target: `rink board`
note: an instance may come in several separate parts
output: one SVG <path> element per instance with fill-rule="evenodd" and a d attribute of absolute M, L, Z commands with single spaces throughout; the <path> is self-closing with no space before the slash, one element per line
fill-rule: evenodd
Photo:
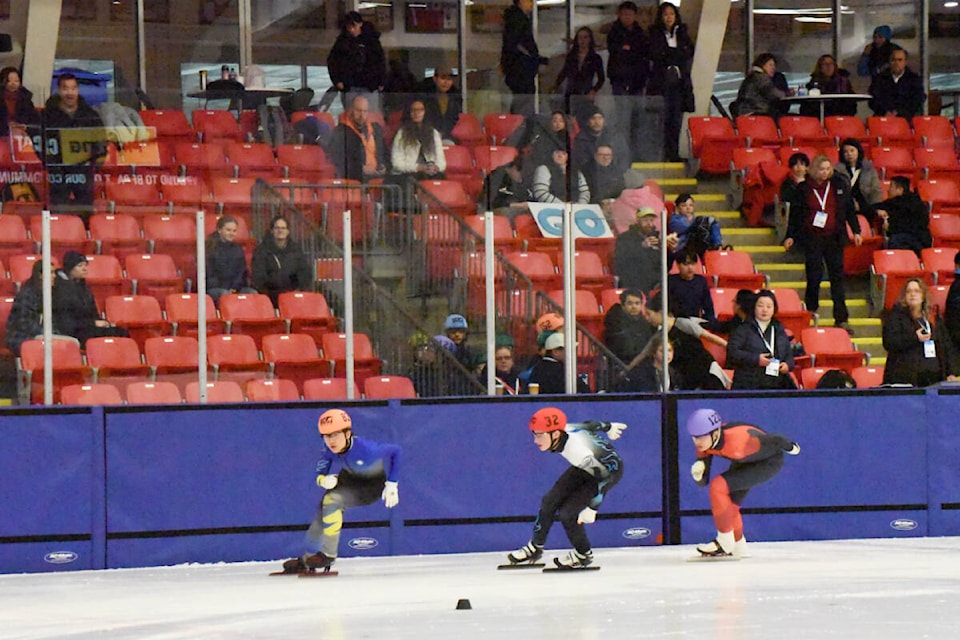
<path fill-rule="evenodd" d="M 0 572 L 45 571 L 281 558 L 302 552 L 304 533 L 323 493 L 315 484 L 315 465 L 323 445 L 315 427 L 318 414 L 331 405 L 318 402 L 204 406 L 7 409 L 0 424 L 0 507 Z M 550 403 L 565 409 L 571 420 L 600 419 L 626 422 L 631 426 L 615 446 L 624 458 L 625 477 L 611 492 L 588 532 L 595 547 L 655 544 L 667 522 L 677 522 L 680 542 L 700 542 L 714 534 L 706 489 L 697 488 L 688 473 L 695 456 L 688 436 L 679 430 L 660 432 L 661 397 L 607 394 L 569 399 L 502 398 L 494 400 L 346 402 L 360 435 L 401 444 L 400 507 L 387 511 L 380 502 L 346 512 L 340 555 L 355 556 L 506 550 L 527 541 L 540 498 L 566 466 L 559 456 L 538 452 L 526 424 L 532 412 Z M 960 390 L 780 394 L 775 396 L 680 394 L 666 398 L 680 425 L 694 409 L 711 405 L 727 419 L 750 421 L 798 441 L 803 449 L 773 480 L 754 489 L 743 504 L 750 540 L 776 540 L 959 535 L 960 527 L 960 435 Z M 563 548 L 567 542 L 559 524 L 551 533 L 548 548 Z"/>
<path fill-rule="evenodd" d="M 691 401 L 678 401 L 678 428 L 682 430 L 688 416 L 697 409 L 707 406 L 718 411 L 724 421 L 749 422 L 798 442 L 802 450 L 799 456 L 785 455 L 783 468 L 773 479 L 752 489 L 742 505 L 748 538 L 767 540 L 828 539 L 857 537 L 920 536 L 930 533 L 926 516 L 927 494 L 927 435 L 926 404 L 929 398 L 922 391 L 892 392 L 846 393 L 848 394 L 788 394 L 759 401 L 753 396 L 732 396 Z M 716 531 L 709 513 L 709 489 L 698 487 L 688 472 L 696 457 L 692 443 L 684 431 L 678 454 L 683 543 L 711 540 Z M 715 477 L 730 465 L 723 459 L 713 459 L 710 477 Z"/>

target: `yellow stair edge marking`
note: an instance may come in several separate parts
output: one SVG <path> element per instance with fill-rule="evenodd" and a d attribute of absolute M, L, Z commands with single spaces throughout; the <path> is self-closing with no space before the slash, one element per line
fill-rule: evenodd
<path fill-rule="evenodd" d="M 782 246 L 776 245 L 759 245 L 755 246 L 751 246 L 749 253 L 762 253 L 766 254 L 781 253 L 786 253 L 786 250 Z M 734 245 L 735 250 L 737 245 Z"/>
<path fill-rule="evenodd" d="M 723 235 L 762 235 L 774 237 L 776 236 L 775 230 L 770 228 L 738 227 L 727 227 L 722 229 Z"/>
<path fill-rule="evenodd" d="M 874 367 L 880 367 L 885 366 L 886 360 L 886 356 L 871 356 L 869 366 Z"/>
<path fill-rule="evenodd" d="M 630 165 L 632 169 L 658 169 L 681 170 L 685 169 L 685 163 L 681 162 L 634 162 Z"/>
<path fill-rule="evenodd" d="M 853 299 L 847 299 L 846 302 L 847 307 L 865 307 L 869 305 L 869 301 L 862 299 L 855 298 Z M 833 308 L 833 301 L 828 299 L 829 300 L 820 300 L 820 307 L 826 307 Z"/>
<path fill-rule="evenodd" d="M 801 290 L 805 290 L 806 286 L 806 281 L 784 281 L 782 282 L 777 282 L 776 286 L 779 288 L 791 288 Z M 821 288 L 829 290 L 830 284 L 826 281 L 821 284 Z M 825 301 L 821 301 L 821 305 L 828 303 L 832 304 L 832 301 L 827 300 Z M 849 300 L 847 304 L 851 304 Z"/>
<path fill-rule="evenodd" d="M 702 194 L 694 194 L 695 198 L 695 201 L 707 202 L 726 201 L 728 197 L 724 194 L 720 193 L 719 194 L 713 193 L 704 193 Z M 664 200 L 674 201 L 679 194 L 677 193 L 664 193 Z M 695 179 L 691 179 L 695 181 Z"/>
<path fill-rule="evenodd" d="M 851 339 L 854 344 L 860 346 L 864 345 L 877 346 L 882 346 L 882 337 L 875 337 L 872 336 L 868 337 L 854 337 Z"/>
<path fill-rule="evenodd" d="M 698 183 L 697 179 L 693 178 L 661 178 L 655 181 L 662 187 L 665 186 L 686 186 L 695 187 Z"/>
<path fill-rule="evenodd" d="M 761 263 L 763 271 L 779 271 L 802 270 L 805 265 L 798 263 L 787 263 L 772 262 L 768 263 Z"/>
<path fill-rule="evenodd" d="M 881 326 L 881 320 L 878 318 L 850 318 L 849 323 L 854 326 L 871 327 L 877 327 Z"/>

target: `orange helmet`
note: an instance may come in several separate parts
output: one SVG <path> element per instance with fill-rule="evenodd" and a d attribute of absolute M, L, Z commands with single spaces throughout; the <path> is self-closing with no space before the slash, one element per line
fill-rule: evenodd
<path fill-rule="evenodd" d="M 567 418 L 564 412 L 557 408 L 553 407 L 550 407 L 541 409 L 534 413 L 530 420 L 529 425 L 530 430 L 537 433 L 542 433 L 556 431 L 561 431 L 567 426 Z"/>
<path fill-rule="evenodd" d="M 553 312 L 548 312 L 539 317 L 536 322 L 536 326 L 539 332 L 548 331 L 557 331 L 563 328 L 564 324 L 564 318 L 559 313 Z"/>
<path fill-rule="evenodd" d="M 344 411 L 339 409 L 332 409 L 324 412 L 320 417 L 318 421 L 318 429 L 321 435 L 328 435 L 353 428 L 350 416 Z"/>

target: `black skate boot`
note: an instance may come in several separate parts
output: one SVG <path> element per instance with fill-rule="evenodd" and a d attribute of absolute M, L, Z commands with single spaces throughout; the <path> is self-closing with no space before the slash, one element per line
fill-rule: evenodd
<path fill-rule="evenodd" d="M 593 555 L 590 549 L 585 554 L 581 554 L 575 550 L 571 550 L 566 556 L 554 558 L 554 563 L 558 569 L 584 569 L 593 563 Z"/>
<path fill-rule="evenodd" d="M 511 564 L 533 564 L 542 557 L 544 547 L 536 545 L 531 542 L 529 542 L 519 549 L 507 554 L 508 559 Z"/>
<path fill-rule="evenodd" d="M 283 573 L 290 574 L 302 573 L 308 570 L 308 569 L 302 557 L 292 559 L 288 560 L 283 563 Z"/>
<path fill-rule="evenodd" d="M 315 554 L 306 556 L 303 560 L 308 571 L 315 571 L 319 570 L 328 571 L 337 558 L 332 558 L 320 552 Z"/>

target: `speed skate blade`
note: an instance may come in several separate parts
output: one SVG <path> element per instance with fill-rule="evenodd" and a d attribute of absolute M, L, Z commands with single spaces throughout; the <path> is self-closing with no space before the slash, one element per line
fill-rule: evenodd
<path fill-rule="evenodd" d="M 597 571 L 601 569 L 601 567 L 596 565 L 591 565 L 584 567 L 548 567 L 543 569 L 543 572 L 572 573 L 583 571 Z"/>
<path fill-rule="evenodd" d="M 499 570 L 533 569 L 545 567 L 545 563 L 518 563 L 516 564 L 510 563 L 508 564 L 502 564 L 497 566 L 498 571 Z"/>
<path fill-rule="evenodd" d="M 742 558 L 740 556 L 732 555 L 712 556 L 699 554 L 688 558 L 686 562 L 719 562 L 738 561 Z"/>
<path fill-rule="evenodd" d="M 297 575 L 301 578 L 313 578 L 334 577 L 338 575 L 338 570 L 327 570 L 302 572 Z"/>

